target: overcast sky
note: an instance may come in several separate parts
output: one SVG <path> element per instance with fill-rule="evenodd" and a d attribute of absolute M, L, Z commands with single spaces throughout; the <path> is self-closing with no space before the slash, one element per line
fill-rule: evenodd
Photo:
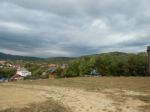
<path fill-rule="evenodd" d="M 150 45 L 150 0 L 0 0 L 0 52 L 12 54 L 42 57 L 69 56 L 78 56 L 106 52 L 114 51 L 129 52 L 135 52 L 145 51 L 147 45 Z"/>

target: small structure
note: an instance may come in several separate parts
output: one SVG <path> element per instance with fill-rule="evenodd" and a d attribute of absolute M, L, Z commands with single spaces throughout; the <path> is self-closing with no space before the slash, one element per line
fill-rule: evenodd
<path fill-rule="evenodd" d="M 150 46 L 147 47 L 148 59 L 148 72 L 150 75 Z"/>
<path fill-rule="evenodd" d="M 100 76 L 100 72 L 99 74 L 96 69 L 92 69 L 90 75 L 95 76 Z"/>
<path fill-rule="evenodd" d="M 16 74 L 21 76 L 24 77 L 31 75 L 31 71 L 30 73 L 27 69 L 23 68 L 21 68 L 17 70 Z"/>
<path fill-rule="evenodd" d="M 21 80 L 25 79 L 23 78 L 31 75 L 31 71 L 30 73 L 27 69 L 23 68 L 19 68 L 14 76 L 13 76 L 8 80 L 10 81 L 14 81 Z"/>
<path fill-rule="evenodd" d="M 58 67 L 58 66 L 59 65 L 55 64 L 52 63 L 48 65 L 48 71 L 47 69 L 48 74 L 48 78 L 51 79 L 55 78 L 56 76 L 56 71 Z"/>
<path fill-rule="evenodd" d="M 49 68 L 47 72 L 48 72 L 48 78 L 50 79 L 55 77 L 57 68 L 56 67 L 52 67 L 50 68 Z"/>
<path fill-rule="evenodd" d="M 47 74 L 48 72 L 48 77 L 49 79 L 54 78 L 57 76 L 58 72 L 60 72 L 59 76 L 62 77 L 64 77 L 66 66 L 66 64 L 59 65 L 57 64 L 49 64 L 48 67 Z M 58 71 L 57 72 L 57 70 L 58 70 Z"/>
<path fill-rule="evenodd" d="M 24 77 L 17 74 L 16 74 L 10 78 L 9 81 L 13 81 L 22 80 L 24 79 Z"/>
<path fill-rule="evenodd" d="M 59 65 L 53 64 L 49 64 L 48 67 L 51 68 L 55 68 Z"/>
<path fill-rule="evenodd" d="M 21 65 L 19 64 L 15 64 L 14 67 L 15 68 L 18 70 L 21 69 Z"/>
<path fill-rule="evenodd" d="M 5 61 L 0 61 L 0 64 L 3 65 L 7 62 Z"/>

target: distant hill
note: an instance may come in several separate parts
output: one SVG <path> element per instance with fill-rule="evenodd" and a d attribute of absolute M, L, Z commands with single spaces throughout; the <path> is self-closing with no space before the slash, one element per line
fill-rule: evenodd
<path fill-rule="evenodd" d="M 53 63 L 67 63 L 78 58 L 73 57 L 50 57 L 52 58 L 47 58 L 46 61 Z"/>
<path fill-rule="evenodd" d="M 119 52 L 115 51 L 117 52 L 113 52 L 103 53 L 97 54 L 93 54 L 82 56 L 79 58 L 86 57 L 94 57 L 101 56 L 99 57 L 108 56 L 127 56 L 132 54 L 130 53 Z"/>
<path fill-rule="evenodd" d="M 106 53 L 94 54 L 86 55 L 78 57 L 71 57 L 73 58 L 69 57 L 57 57 L 47 58 L 46 61 L 54 63 L 67 63 L 71 61 L 78 60 L 82 59 L 80 58 L 84 58 L 99 57 L 103 57 L 112 58 L 116 58 L 117 59 L 118 58 L 123 59 L 127 59 L 127 57 L 134 55 L 136 54 L 132 53 L 116 52 L 118 51 L 114 52 L 110 52 Z M 145 51 L 144 53 L 143 51 L 143 55 L 146 55 Z"/>
<path fill-rule="evenodd" d="M 130 57 L 133 57 L 137 55 L 138 54 L 139 54 L 146 57 L 147 55 L 147 53 L 146 52 L 132 53 L 117 52 L 109 52 L 107 53 L 94 54 L 83 56 L 82 55 L 79 59 L 83 58 L 87 58 L 88 59 L 93 57 L 98 58 L 104 58 L 108 60 L 121 60 L 119 61 L 123 60 L 121 61 L 126 60 Z"/>
<path fill-rule="evenodd" d="M 12 55 L 10 54 L 0 53 L 0 60 L 17 60 L 32 61 L 37 61 L 42 60 L 40 61 L 45 61 L 53 63 L 64 63 L 65 61 L 65 63 L 75 59 L 77 58 L 67 57 L 57 57 L 45 58 L 41 58 L 26 56 Z"/>
<path fill-rule="evenodd" d="M 86 58 L 97 57 L 111 57 L 120 58 L 121 56 L 122 60 L 124 57 L 124 59 L 128 57 L 129 56 L 135 55 L 134 53 L 130 53 L 118 52 L 108 52 L 110 53 L 105 53 L 95 54 L 87 55 L 79 57 L 58 57 L 42 58 L 33 57 L 25 56 L 21 56 L 8 54 L 2 53 L 0 53 L 0 60 L 17 60 L 32 61 L 40 61 L 38 60 L 45 61 L 51 63 L 67 63 L 71 61 L 80 59 L 84 57 Z M 144 52 L 141 53 L 144 55 L 146 55 L 146 53 Z"/>
<path fill-rule="evenodd" d="M 31 60 L 32 61 L 37 60 L 41 60 L 42 58 L 33 57 L 25 56 L 14 55 L 2 53 L 0 53 L 0 60 Z"/>

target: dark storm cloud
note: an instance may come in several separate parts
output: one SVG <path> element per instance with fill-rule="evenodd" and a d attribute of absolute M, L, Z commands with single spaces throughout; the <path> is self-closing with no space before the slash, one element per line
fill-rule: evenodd
<path fill-rule="evenodd" d="M 9 49 L 11 46 L 11 49 L 14 49 L 18 51 L 23 51 L 21 50 L 25 51 L 29 51 L 27 50 L 31 49 L 29 50 L 42 46 L 42 40 L 40 39 L 36 39 L 33 37 L 26 35 L 22 35 L 10 33 L 9 34 L 5 33 L 1 32 L 3 33 L 0 32 L 0 39 L 1 39 L 0 43 L 0 47 L 3 47 Z"/>
<path fill-rule="evenodd" d="M 58 1 L 54 0 L 1 0 L 0 3 L 0 50 L 7 53 L 28 55 L 45 57 L 54 56 L 77 56 L 89 54 L 93 53 L 97 53 L 111 51 L 115 51 L 136 52 L 144 49 L 149 44 L 150 40 L 149 36 L 150 26 L 150 6 L 149 8 L 150 1 L 148 0 L 97 0 L 62 0 Z"/>

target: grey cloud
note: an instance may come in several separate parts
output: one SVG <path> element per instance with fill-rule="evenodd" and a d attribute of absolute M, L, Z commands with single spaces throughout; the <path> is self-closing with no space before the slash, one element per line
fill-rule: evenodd
<path fill-rule="evenodd" d="M 52 56 L 77 56 L 100 52 L 117 50 L 121 51 L 127 51 L 135 47 L 135 52 L 139 51 L 137 47 L 138 45 L 142 49 L 149 44 L 150 41 L 148 36 L 150 29 L 150 19 L 149 12 L 150 14 L 149 0 L 110 0 L 63 0 L 59 1 L 53 0 L 1 0 L 0 3 L 0 49 L 5 49 L 19 52 L 26 52 L 30 55 L 35 56 L 47 57 Z M 128 49 L 123 49 L 124 46 Z"/>
<path fill-rule="evenodd" d="M 149 44 L 150 40 L 150 38 L 148 37 L 137 37 L 137 38 L 129 40 L 119 43 L 120 47 L 121 46 L 127 47 L 125 46 L 129 47 L 133 47 L 131 46 L 137 47 L 141 47 Z"/>

